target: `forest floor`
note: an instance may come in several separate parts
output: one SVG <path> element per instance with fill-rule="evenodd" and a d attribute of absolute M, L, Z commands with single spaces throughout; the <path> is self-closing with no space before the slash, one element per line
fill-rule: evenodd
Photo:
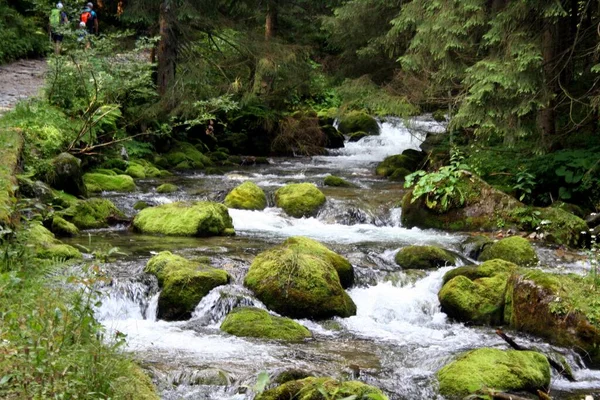
<path fill-rule="evenodd" d="M 44 83 L 45 75 L 47 68 L 46 60 L 41 59 L 36 60 L 21 60 L 5 65 L 0 65 L 0 115 L 14 107 L 18 101 L 36 95 Z"/>

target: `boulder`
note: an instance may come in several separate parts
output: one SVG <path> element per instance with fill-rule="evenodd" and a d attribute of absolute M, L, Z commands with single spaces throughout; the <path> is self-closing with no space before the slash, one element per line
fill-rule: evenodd
<path fill-rule="evenodd" d="M 326 125 L 321 128 L 325 136 L 325 147 L 331 149 L 343 148 L 345 139 L 342 133 L 337 130 L 334 126 L 330 125 Z"/>
<path fill-rule="evenodd" d="M 182 170 L 189 169 L 202 169 L 213 165 L 213 163 L 208 156 L 205 155 L 190 143 L 184 142 L 176 142 L 169 152 L 162 157 L 156 160 L 157 165 L 167 168 L 173 168 Z"/>
<path fill-rule="evenodd" d="M 500 259 L 511 262 L 522 267 L 532 266 L 538 263 L 538 259 L 534 249 L 528 240 L 519 236 L 512 236 L 486 246 L 478 258 L 479 261 L 485 261 L 495 259 Z"/>
<path fill-rule="evenodd" d="M 357 132 L 356 132 L 349 134 L 348 141 L 351 142 L 357 142 L 364 138 L 365 137 L 370 136 L 369 134 L 363 131 L 359 131 Z"/>
<path fill-rule="evenodd" d="M 438 295 L 442 309 L 448 316 L 460 321 L 481 324 L 501 324 L 503 319 L 505 295 L 509 275 L 518 267 L 514 264 L 500 260 L 491 260 L 477 266 L 460 267 L 448 272 L 444 278 L 444 283 Z"/>
<path fill-rule="evenodd" d="M 270 309 L 280 314 L 294 318 L 326 319 L 335 316 L 346 317 L 355 315 L 356 307 L 353 301 L 343 289 L 340 276 L 345 276 L 336 270 L 336 263 L 341 263 L 344 259 L 313 240 L 301 237 L 288 239 L 283 244 L 259 254 L 254 260 L 244 280 L 244 285 L 254 291 L 255 295 Z"/>
<path fill-rule="evenodd" d="M 275 202 L 277 206 L 281 208 L 289 215 L 297 218 L 315 216 L 326 200 L 325 196 L 314 184 L 308 183 L 301 183 L 297 184 L 290 184 L 278 189 L 275 193 Z"/>
<path fill-rule="evenodd" d="M 254 400 L 323 400 L 347 398 L 351 398 L 357 400 L 365 400 L 372 399 L 387 400 L 388 398 L 377 388 L 370 386 L 358 381 L 338 381 L 332 378 L 326 377 L 310 377 L 300 380 L 289 381 L 275 388 L 266 391 L 257 395 Z"/>
<path fill-rule="evenodd" d="M 544 240 L 557 244 L 576 247 L 582 244 L 585 240 L 586 235 L 581 233 L 587 231 L 588 226 L 585 220 L 563 209 L 555 207 L 550 207 L 546 208 L 537 208 L 540 214 L 539 216 L 542 220 L 540 224 L 540 229 L 544 236 Z"/>
<path fill-rule="evenodd" d="M 454 255 L 443 249 L 433 246 L 418 246 L 414 245 L 405 247 L 399 250 L 395 257 L 396 263 L 404 269 L 426 269 L 437 268 L 445 266 L 454 265 L 456 261 Z"/>
<path fill-rule="evenodd" d="M 136 202 L 133 207 L 134 210 L 142 210 L 146 208 L 151 207 L 151 205 L 144 201 L 140 200 Z"/>
<path fill-rule="evenodd" d="M 410 170 L 403 168 L 398 168 L 393 171 L 391 175 L 388 176 L 388 179 L 392 181 L 404 181 L 406 176 L 412 173 Z"/>
<path fill-rule="evenodd" d="M 247 210 L 262 210 L 266 208 L 267 204 L 266 196 L 263 190 L 256 184 L 250 181 L 246 181 L 234 188 L 226 197 L 224 201 L 225 206 L 231 208 Z"/>
<path fill-rule="evenodd" d="M 67 221 L 63 218 L 55 215 L 52 220 L 50 229 L 55 235 L 63 237 L 71 237 L 79 235 L 79 229 L 73 224 Z"/>
<path fill-rule="evenodd" d="M 493 243 L 493 240 L 487 236 L 481 235 L 474 235 L 466 238 L 460 245 L 460 251 L 473 260 L 477 260 L 479 256 L 485 247 Z"/>
<path fill-rule="evenodd" d="M 351 183 L 340 177 L 332 175 L 328 175 L 324 180 L 324 185 L 326 186 L 341 187 L 355 187 L 355 185 Z"/>
<path fill-rule="evenodd" d="M 97 193 L 105 191 L 126 192 L 133 192 L 136 188 L 133 178 L 127 175 L 108 175 L 100 173 L 87 173 L 83 175 L 83 179 L 86 185 L 88 192 L 93 193 Z"/>
<path fill-rule="evenodd" d="M 380 129 L 379 125 L 375 119 L 364 112 L 359 112 L 355 111 L 347 114 L 340 119 L 340 123 L 338 128 L 341 133 L 348 135 L 352 133 L 361 131 L 366 133 L 369 135 L 379 135 Z"/>
<path fill-rule="evenodd" d="M 177 192 L 178 188 L 176 185 L 168 183 L 166 183 L 161 185 L 156 188 L 156 192 L 162 194 Z"/>
<path fill-rule="evenodd" d="M 92 229 L 105 228 L 115 224 L 128 221 L 124 214 L 109 200 L 105 199 L 94 198 L 82 201 L 78 201 L 60 214 L 63 218 L 72 223 L 79 229 Z"/>
<path fill-rule="evenodd" d="M 214 288 L 229 283 L 230 277 L 227 272 L 194 262 L 165 251 L 151 258 L 146 265 L 144 272 L 154 275 L 157 279 L 161 290 L 158 301 L 158 317 L 165 320 L 181 320 L 188 319 L 200 300 Z"/>
<path fill-rule="evenodd" d="M 306 328 L 293 320 L 288 318 L 273 316 L 266 311 L 255 307 L 239 307 L 232 310 L 227 316 L 221 325 L 220 329 L 235 336 L 283 340 L 288 341 L 301 341 L 312 336 L 310 331 Z"/>
<path fill-rule="evenodd" d="M 87 196 L 87 191 L 86 186 L 83 180 L 83 175 L 81 167 L 81 161 L 69 153 L 62 153 L 52 160 L 52 164 L 53 170 L 49 177 L 49 182 L 53 187 L 59 190 L 62 190 L 75 196 Z"/>
<path fill-rule="evenodd" d="M 413 162 L 414 169 L 420 169 L 424 163 L 426 156 L 427 158 L 427 153 L 424 152 L 419 150 L 411 149 L 406 149 L 400 154 L 406 157 Z"/>
<path fill-rule="evenodd" d="M 378 165 L 376 169 L 376 175 L 380 176 L 387 177 L 391 176 L 396 170 L 400 169 L 404 171 L 414 171 L 418 165 L 408 157 L 403 155 L 393 155 L 387 157 L 380 163 Z"/>
<path fill-rule="evenodd" d="M 130 162 L 126 170 L 125 169 L 125 174 L 135 179 L 142 179 L 146 178 L 145 167 L 142 165 L 135 162 Z"/>
<path fill-rule="evenodd" d="M 551 375 L 549 362 L 543 354 L 531 351 L 502 350 L 491 348 L 481 348 L 463 354 L 437 372 L 440 393 L 449 399 L 462 399 L 474 394 L 488 394 L 484 390 L 494 390 L 503 392 L 524 391 L 535 393 L 538 389 L 544 391 L 549 387 Z"/>
<path fill-rule="evenodd" d="M 19 186 L 19 192 L 22 197 L 33 198 L 37 198 L 43 202 L 47 203 L 51 202 L 54 197 L 52 190 L 47 184 L 41 181 L 33 181 L 25 177 L 17 177 L 17 181 Z"/>
<path fill-rule="evenodd" d="M 211 202 L 198 202 L 192 203 L 177 202 L 153 207 L 149 207 L 142 210 L 136 215 L 133 222 L 133 226 L 136 231 L 149 234 L 158 234 L 176 236 L 227 236 L 235 234 L 231 218 L 226 207 L 222 204 Z"/>
<path fill-rule="evenodd" d="M 34 222 L 29 227 L 27 235 L 27 245 L 32 247 L 37 258 L 44 259 L 57 259 L 61 260 L 82 259 L 82 255 L 79 250 L 69 245 L 64 244 L 59 240 L 47 229 L 39 223 Z"/>

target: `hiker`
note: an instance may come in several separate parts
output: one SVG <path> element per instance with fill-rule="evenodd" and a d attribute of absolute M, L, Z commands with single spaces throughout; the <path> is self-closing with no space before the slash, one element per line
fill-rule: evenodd
<path fill-rule="evenodd" d="M 63 40 L 64 36 L 61 32 L 62 28 L 68 23 L 68 19 L 67 15 L 63 10 L 63 4 L 60 2 L 58 2 L 55 8 L 51 11 L 49 19 L 49 27 L 50 35 L 51 39 L 54 44 L 55 54 L 59 55 L 61 48 L 61 44 Z"/>
<path fill-rule="evenodd" d="M 210 121 L 209 119 L 209 124 L 205 132 L 206 135 L 214 137 L 214 123 L 212 119 Z"/>
<path fill-rule="evenodd" d="M 85 7 L 82 11 L 80 17 L 80 21 L 84 23 L 89 34 L 93 34 L 98 35 L 98 31 L 99 31 L 97 14 L 93 9 L 93 4 L 90 2 L 88 2 Z"/>
<path fill-rule="evenodd" d="M 81 21 L 79 24 L 79 27 L 76 33 L 77 33 L 77 42 L 82 44 L 86 50 L 87 49 L 90 48 L 90 41 L 88 37 L 89 33 L 88 34 L 87 26 L 85 22 Z"/>

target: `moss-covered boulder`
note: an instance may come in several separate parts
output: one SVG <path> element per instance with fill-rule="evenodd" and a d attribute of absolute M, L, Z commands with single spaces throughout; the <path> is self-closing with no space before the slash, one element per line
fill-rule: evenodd
<path fill-rule="evenodd" d="M 291 381 L 285 383 L 273 389 L 268 390 L 256 396 L 254 400 L 328 400 L 334 398 L 351 398 L 355 400 L 370 400 L 374 399 L 387 400 L 387 397 L 377 388 L 370 386 L 358 381 L 338 381 L 332 378 L 326 377 L 309 377 L 304 379 Z"/>
<path fill-rule="evenodd" d="M 420 246 L 414 245 L 402 248 L 396 255 L 395 258 L 396 263 L 404 269 L 425 269 L 438 268 L 444 266 L 454 265 L 456 261 L 455 256 L 451 253 L 445 250 L 435 246 Z"/>
<path fill-rule="evenodd" d="M 116 379 L 115 381 L 111 383 L 111 387 L 115 389 L 112 398 L 117 399 L 144 400 L 160 400 L 157 390 L 149 376 L 145 374 L 141 368 L 131 362 L 126 374 Z"/>
<path fill-rule="evenodd" d="M 142 179 L 146 178 L 145 167 L 142 165 L 134 162 L 130 162 L 126 170 L 125 169 L 125 174 L 135 179 Z"/>
<path fill-rule="evenodd" d="M 79 229 L 73 224 L 67 221 L 63 218 L 59 216 L 54 216 L 52 219 L 51 226 L 50 230 L 56 235 L 60 237 L 71 237 L 79 235 Z"/>
<path fill-rule="evenodd" d="M 118 223 L 127 222 L 128 220 L 125 216 L 111 201 L 106 199 L 94 198 L 77 202 L 62 213 L 62 217 L 72 223 L 80 229 L 92 229 L 105 228 Z"/>
<path fill-rule="evenodd" d="M 412 172 L 404 168 L 398 168 L 394 170 L 392 174 L 388 176 L 388 179 L 392 181 L 399 181 L 401 182 L 405 180 L 406 176 L 410 174 Z"/>
<path fill-rule="evenodd" d="M 365 132 L 369 135 L 379 135 L 380 131 L 379 125 L 375 119 L 367 114 L 363 112 L 350 112 L 344 116 L 340 119 L 340 123 L 338 128 L 340 132 L 347 135 L 356 132 L 361 131 Z"/>
<path fill-rule="evenodd" d="M 178 189 L 178 187 L 176 185 L 168 183 L 166 183 L 157 187 L 156 190 L 157 193 L 164 194 L 176 192 Z"/>
<path fill-rule="evenodd" d="M 367 132 L 361 131 L 357 131 L 359 132 L 356 132 L 349 134 L 348 141 L 351 142 L 357 142 L 364 138 L 365 137 L 370 136 Z"/>
<path fill-rule="evenodd" d="M 184 142 L 175 142 L 174 146 L 171 148 L 169 152 L 156 160 L 157 165 L 165 168 L 184 169 L 202 169 L 213 165 L 213 163 L 209 157 L 204 154 L 190 143 Z"/>
<path fill-rule="evenodd" d="M 477 260 L 479 256 L 486 246 L 490 245 L 494 243 L 492 239 L 487 236 L 483 235 L 475 235 L 469 236 L 460 244 L 460 251 L 468 257 L 472 259 Z"/>
<path fill-rule="evenodd" d="M 463 354 L 456 360 L 445 366 L 437 372 L 440 393 L 450 399 L 462 399 L 473 394 L 488 394 L 484 390 L 494 390 L 504 392 L 517 392 L 524 391 L 536 393 L 538 389 L 544 391 L 549 387 L 551 375 L 549 362 L 543 354 L 531 351 L 502 350 L 490 348 L 481 348 Z"/>
<path fill-rule="evenodd" d="M 267 204 L 266 196 L 263 190 L 256 184 L 250 181 L 246 181 L 239 185 L 230 192 L 229 192 L 224 201 L 224 203 L 227 207 L 231 208 L 247 210 L 262 210 L 266 208 Z"/>
<path fill-rule="evenodd" d="M 244 282 L 268 308 L 280 314 L 295 318 L 326 319 L 335 316 L 347 317 L 356 314 L 356 307 L 354 303 L 342 287 L 340 276 L 345 274 L 339 274 L 335 264 L 344 260 L 315 241 L 305 238 L 290 238 L 281 245 L 259 254 L 254 260 L 245 278 Z"/>
<path fill-rule="evenodd" d="M 87 173 L 82 176 L 88 191 L 91 193 L 97 193 L 105 191 L 126 192 L 133 192 L 136 188 L 133 178 L 127 175 L 108 175 L 100 173 Z"/>
<path fill-rule="evenodd" d="M 423 151 L 412 149 L 406 149 L 400 154 L 406 157 L 410 160 L 411 160 L 413 164 L 412 163 L 414 169 L 421 169 L 424 163 L 427 156 L 427 153 Z"/>
<path fill-rule="evenodd" d="M 179 320 L 188 319 L 198 303 L 209 291 L 218 286 L 228 284 L 231 278 L 227 272 L 194 262 L 168 252 L 164 251 L 149 260 L 144 271 L 157 277 L 161 290 L 158 301 L 158 317 L 167 320 Z"/>
<path fill-rule="evenodd" d="M 328 175 L 324 180 L 324 185 L 326 186 L 339 187 L 355 187 L 355 185 L 351 183 L 340 177 L 332 175 Z"/>
<path fill-rule="evenodd" d="M 330 125 L 326 125 L 321 128 L 325 136 L 325 147 L 331 149 L 344 148 L 344 137 L 342 133 L 337 130 L 334 126 Z"/>
<path fill-rule="evenodd" d="M 86 196 L 87 192 L 86 185 L 83 180 L 83 175 L 81 167 L 81 161 L 69 153 L 62 153 L 52 160 L 52 164 L 53 170 L 48 177 L 48 183 L 58 190 L 63 190 L 66 192 L 76 196 Z"/>
<path fill-rule="evenodd" d="M 133 226 L 136 231 L 143 233 L 176 236 L 226 236 L 235 234 L 231 218 L 226 207 L 222 204 L 211 202 L 197 202 L 193 203 L 177 202 L 153 207 L 145 208 L 138 213 L 134 219 Z"/>
<path fill-rule="evenodd" d="M 266 311 L 258 308 L 250 307 L 239 307 L 231 311 L 227 316 L 221 325 L 220 329 L 232 335 L 243 337 L 251 337 L 282 340 L 289 341 L 301 341 L 312 336 L 310 331 L 306 328 L 298 323 L 288 318 L 273 316 Z"/>
<path fill-rule="evenodd" d="M 491 260 L 477 266 L 460 267 L 448 272 L 444 278 L 444 284 L 438 295 L 442 309 L 449 316 L 460 321 L 482 324 L 489 324 L 502 323 L 504 315 L 505 296 L 508 278 L 512 272 L 516 270 L 517 266 L 511 263 L 501 260 Z"/>
<path fill-rule="evenodd" d="M 540 224 L 540 229 L 544 235 L 543 239 L 547 241 L 561 245 L 565 245 L 575 247 L 580 245 L 584 242 L 585 236 L 582 232 L 586 232 L 588 228 L 585 220 L 564 209 L 556 207 L 549 207 L 536 209 L 540 212 L 540 217 L 542 220 Z"/>
<path fill-rule="evenodd" d="M 133 207 L 134 210 L 142 210 L 146 208 L 151 207 L 151 205 L 144 201 L 140 200 L 136 202 Z"/>
<path fill-rule="evenodd" d="M 538 259 L 534 249 L 530 242 L 526 239 L 519 236 L 514 236 L 505 238 L 485 247 L 478 259 L 481 261 L 485 261 L 495 259 L 502 259 L 524 267 L 534 265 L 538 263 Z"/>
<path fill-rule="evenodd" d="M 325 196 L 314 184 L 308 183 L 301 183 L 297 184 L 289 184 L 279 189 L 275 193 L 275 202 L 277 206 L 281 208 L 289 215 L 297 218 L 315 216 L 326 200 Z"/>
<path fill-rule="evenodd" d="M 600 290 L 594 283 L 592 277 L 569 274 L 551 274 L 536 270 L 523 270 L 510 276 L 508 283 L 505 303 L 504 322 L 515 329 L 541 337 L 555 345 L 572 348 L 582 355 L 584 362 L 595 368 L 600 367 L 600 317 L 600 306 L 598 300 L 600 296 Z"/>
<path fill-rule="evenodd" d="M 24 176 L 17 176 L 17 181 L 19 188 L 19 193 L 21 197 L 36 198 L 46 203 L 50 203 L 54 197 L 53 192 L 49 185 L 41 181 L 34 181 Z"/>
<path fill-rule="evenodd" d="M 64 244 L 57 239 L 55 237 L 51 232 L 39 223 L 32 223 L 28 229 L 27 238 L 27 245 L 32 247 L 37 258 L 44 259 L 64 259 L 68 260 L 73 259 L 81 259 L 82 255 L 79 250 L 69 245 Z"/>
<path fill-rule="evenodd" d="M 379 163 L 376 169 L 376 175 L 386 177 L 393 175 L 395 171 L 400 169 L 403 173 L 406 171 L 413 171 L 416 167 L 415 162 L 408 157 L 403 155 L 394 155 L 386 157 L 381 163 Z"/>

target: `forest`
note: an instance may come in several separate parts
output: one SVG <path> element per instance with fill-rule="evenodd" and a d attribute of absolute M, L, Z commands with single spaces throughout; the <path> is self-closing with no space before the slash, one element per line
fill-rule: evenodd
<path fill-rule="evenodd" d="M 585 0 L 95 0 L 90 4 L 68 0 L 0 0 L 0 131 L 0 398 L 303 400 L 464 399 L 590 399 L 600 395 L 600 243 L 600 2 Z M 41 77 L 37 83 L 22 67 L 32 64 Z M 35 91 L 17 97 L 26 85 Z"/>

